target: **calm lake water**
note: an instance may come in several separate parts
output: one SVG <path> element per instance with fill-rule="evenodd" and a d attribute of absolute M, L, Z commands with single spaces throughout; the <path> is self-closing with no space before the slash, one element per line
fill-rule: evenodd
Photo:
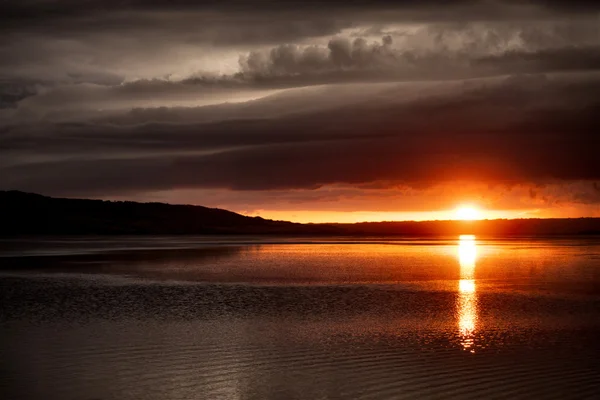
<path fill-rule="evenodd" d="M 354 239 L 287 239 L 244 237 L 61 238 L 28 240 L 0 239 L 0 399 L 63 399 L 68 400 L 151 399 L 313 399 L 488 398 L 567 399 L 600 398 L 600 237 L 576 239 L 531 239 L 487 240 L 466 236 L 431 240 L 376 238 Z"/>

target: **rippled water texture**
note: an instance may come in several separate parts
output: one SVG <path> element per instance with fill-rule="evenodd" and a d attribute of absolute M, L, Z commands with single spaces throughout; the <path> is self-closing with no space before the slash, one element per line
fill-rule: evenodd
<path fill-rule="evenodd" d="M 483 240 L 470 236 L 432 240 L 366 239 L 304 239 L 185 237 L 0 240 L 0 399 L 263 399 L 536 398 L 600 398 L 600 238 L 536 240 Z"/>

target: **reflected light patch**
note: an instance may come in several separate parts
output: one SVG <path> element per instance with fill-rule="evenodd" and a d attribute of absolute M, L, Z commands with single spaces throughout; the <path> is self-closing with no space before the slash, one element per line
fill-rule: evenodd
<path fill-rule="evenodd" d="M 475 293 L 473 287 L 473 292 L 459 293 L 459 319 L 458 323 L 459 333 L 461 337 L 463 347 L 465 350 L 470 348 L 473 344 L 473 339 L 472 335 L 475 333 L 477 318 L 477 309 Z"/>
<path fill-rule="evenodd" d="M 475 284 L 474 280 L 470 279 L 463 279 L 459 281 L 459 292 L 462 293 L 474 293 L 475 291 Z"/>
<path fill-rule="evenodd" d="M 458 253 L 460 269 L 460 279 L 473 279 L 473 275 L 476 261 L 477 254 L 476 247 L 475 236 L 471 235 L 461 235 L 459 239 L 459 244 Z"/>
<path fill-rule="evenodd" d="M 468 296 L 464 296 L 462 301 L 461 312 L 459 322 L 459 327 L 460 333 L 466 340 L 465 336 L 470 335 L 475 332 L 476 322 L 476 308 L 475 301 L 474 297 Z"/>
<path fill-rule="evenodd" d="M 458 286 L 457 311 L 458 320 L 457 322 L 460 341 L 463 350 L 475 353 L 475 334 L 477 326 L 478 313 L 477 306 L 476 283 L 474 278 L 474 274 L 477 256 L 476 239 L 474 235 L 462 235 L 459 237 L 458 250 L 458 258 L 460 269 L 460 278 Z"/>

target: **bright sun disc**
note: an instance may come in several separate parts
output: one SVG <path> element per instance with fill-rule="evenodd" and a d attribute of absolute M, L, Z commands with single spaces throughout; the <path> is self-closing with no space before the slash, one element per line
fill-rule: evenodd
<path fill-rule="evenodd" d="M 474 220 L 479 219 L 481 218 L 479 210 L 475 208 L 471 207 L 468 207 L 464 206 L 466 207 L 461 207 L 457 208 L 455 213 L 456 219 L 461 220 Z"/>

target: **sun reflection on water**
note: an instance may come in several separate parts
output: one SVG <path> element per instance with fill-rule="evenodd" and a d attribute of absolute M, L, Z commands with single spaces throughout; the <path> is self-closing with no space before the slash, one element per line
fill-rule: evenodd
<path fill-rule="evenodd" d="M 458 315 L 458 328 L 462 346 L 464 350 L 474 353 L 474 337 L 477 326 L 477 304 L 476 285 L 474 276 L 477 254 L 475 235 L 462 235 L 459 237 L 458 252 L 458 256 L 460 268 L 460 278 L 458 288 L 457 313 Z"/>

